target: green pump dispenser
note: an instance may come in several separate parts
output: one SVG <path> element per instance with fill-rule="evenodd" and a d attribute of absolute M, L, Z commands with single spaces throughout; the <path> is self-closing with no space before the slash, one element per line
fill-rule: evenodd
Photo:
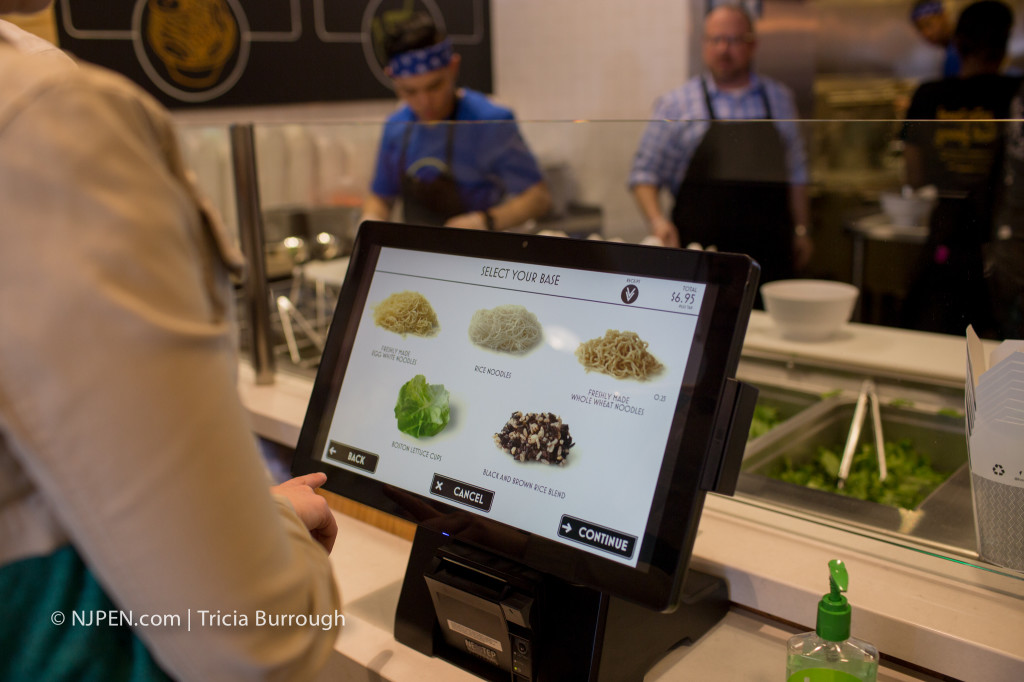
<path fill-rule="evenodd" d="M 829 562 L 830 579 L 830 592 L 822 597 L 818 605 L 816 632 L 822 638 L 829 641 L 838 642 L 844 641 L 850 637 L 851 619 L 852 610 L 848 601 L 842 593 L 848 591 L 849 577 L 845 564 L 841 560 L 835 559 Z"/>
<path fill-rule="evenodd" d="M 828 563 L 830 578 L 830 591 L 821 598 L 818 605 L 815 631 L 796 635 L 790 638 L 787 647 L 786 682 L 876 682 L 879 658 L 878 650 L 872 644 L 850 637 L 852 608 L 843 593 L 848 590 L 849 578 L 846 566 L 842 560 L 832 560 Z"/>

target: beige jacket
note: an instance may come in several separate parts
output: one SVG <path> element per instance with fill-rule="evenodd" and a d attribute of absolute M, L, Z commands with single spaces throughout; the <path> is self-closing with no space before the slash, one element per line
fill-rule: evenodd
<path fill-rule="evenodd" d="M 86 66 L 77 69 L 25 56 L 0 41 L 0 564 L 49 553 L 70 541 L 119 606 L 136 614 L 181 615 L 182 627 L 149 627 L 135 630 L 167 672 L 181 680 L 306 679 L 323 664 L 340 629 L 255 626 L 258 612 L 312 616 L 336 611 L 339 599 L 326 552 L 314 542 L 286 500 L 269 496 L 264 469 L 236 391 L 229 269 L 241 269 L 242 259 L 216 219 L 205 211 L 185 172 L 170 118 L 158 104 L 118 75 Z M 248 616 L 250 627 L 201 625 L 201 613 Z"/>

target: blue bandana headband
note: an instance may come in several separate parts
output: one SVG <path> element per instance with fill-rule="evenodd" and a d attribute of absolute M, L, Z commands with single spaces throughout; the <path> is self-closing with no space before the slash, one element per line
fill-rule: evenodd
<path fill-rule="evenodd" d="M 912 13 L 911 17 L 914 22 L 924 17 L 942 13 L 944 11 L 942 2 L 937 0 L 937 1 L 924 4 L 915 8 Z"/>
<path fill-rule="evenodd" d="M 441 42 L 425 48 L 413 50 L 399 54 L 389 61 L 390 77 L 402 77 L 418 75 L 443 68 L 451 62 L 454 52 L 451 40 L 447 38 Z"/>

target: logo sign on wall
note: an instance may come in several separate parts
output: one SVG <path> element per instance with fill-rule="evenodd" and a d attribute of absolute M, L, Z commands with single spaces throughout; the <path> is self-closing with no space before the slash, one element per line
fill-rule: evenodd
<path fill-rule="evenodd" d="M 492 91 L 492 66 L 490 40 L 490 0 L 110 0 L 103 2 L 60 0 L 55 5 L 59 44 L 79 58 L 115 70 L 134 80 L 169 107 L 224 106 L 391 98 L 394 94 L 383 67 L 382 37 L 388 27 L 417 12 L 426 12 L 446 31 L 462 58 L 459 84 L 488 93 Z"/>

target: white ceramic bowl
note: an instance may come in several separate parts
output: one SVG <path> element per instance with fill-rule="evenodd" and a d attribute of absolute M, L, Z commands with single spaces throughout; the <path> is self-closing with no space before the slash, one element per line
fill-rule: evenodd
<path fill-rule="evenodd" d="M 825 280 L 796 279 L 768 282 L 760 288 L 766 311 L 776 325 L 784 338 L 801 341 L 820 341 L 830 338 L 850 320 L 859 291 L 855 286 L 847 283 Z"/>
<path fill-rule="evenodd" d="M 935 205 L 935 199 L 916 195 L 908 197 L 892 192 L 885 192 L 880 195 L 882 209 L 894 226 L 899 227 L 916 227 L 928 225 L 930 215 Z"/>

